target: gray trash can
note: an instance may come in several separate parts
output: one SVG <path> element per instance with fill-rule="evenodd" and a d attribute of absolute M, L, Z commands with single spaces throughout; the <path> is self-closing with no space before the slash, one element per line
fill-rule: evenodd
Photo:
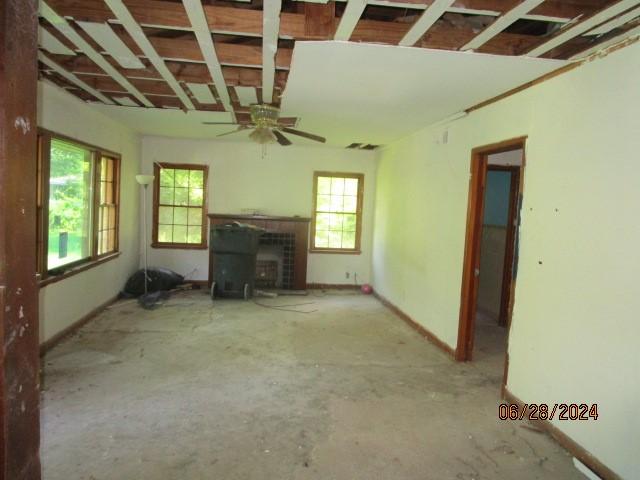
<path fill-rule="evenodd" d="M 211 297 L 243 298 L 247 299 L 253 297 L 257 252 L 259 244 L 259 239 L 265 230 L 252 226 L 235 222 L 228 224 L 212 225 L 210 235 L 210 248 L 214 256 L 214 262 L 213 279 L 211 289 Z"/>

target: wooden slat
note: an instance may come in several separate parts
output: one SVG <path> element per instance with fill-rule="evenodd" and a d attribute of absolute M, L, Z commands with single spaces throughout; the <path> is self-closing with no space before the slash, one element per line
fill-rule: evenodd
<path fill-rule="evenodd" d="M 400 41 L 398 45 L 407 46 L 411 46 L 417 43 L 420 38 L 426 33 L 454 2 L 454 0 L 434 0 L 433 2 L 413 25 Z"/>
<path fill-rule="evenodd" d="M 549 39 L 544 40 L 541 44 L 528 51 L 526 55 L 532 57 L 538 57 L 546 53 L 569 40 L 582 34 L 617 15 L 618 15 L 639 4 L 638 0 L 621 0 L 609 7 L 604 9 L 581 21 L 572 26 L 566 28 Z"/>
<path fill-rule="evenodd" d="M 273 99 L 274 80 L 276 67 L 276 54 L 278 50 L 278 39 L 280 19 L 281 0 L 263 0 L 263 27 L 262 50 L 262 94 L 264 103 L 271 103 Z"/>
<path fill-rule="evenodd" d="M 348 0 L 347 4 L 334 35 L 334 40 L 339 40 L 346 41 L 350 39 L 365 9 L 367 4 L 366 0 Z"/>
<path fill-rule="evenodd" d="M 509 26 L 521 18 L 525 14 L 543 2 L 545 0 L 524 0 L 524 1 L 499 17 L 491 24 L 481 32 L 472 40 L 462 47 L 461 50 L 465 50 L 476 49 L 484 44 L 489 40 L 497 35 Z"/>

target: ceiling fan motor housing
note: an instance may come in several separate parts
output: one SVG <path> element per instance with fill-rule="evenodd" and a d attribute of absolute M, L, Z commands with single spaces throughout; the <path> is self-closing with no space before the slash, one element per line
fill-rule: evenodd
<path fill-rule="evenodd" d="M 252 121 L 257 127 L 275 127 L 278 125 L 279 109 L 273 106 L 264 104 L 255 104 L 250 106 L 250 113 Z"/>

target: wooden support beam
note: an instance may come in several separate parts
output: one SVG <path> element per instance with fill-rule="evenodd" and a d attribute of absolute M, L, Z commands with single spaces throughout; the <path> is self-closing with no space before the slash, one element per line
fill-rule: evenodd
<path fill-rule="evenodd" d="M 40 384 L 38 294 L 36 279 L 36 228 L 37 88 L 37 4 L 35 0 L 1 0 L 0 6 L 0 203 L 2 210 L 0 217 L 0 351 L 0 478 L 6 480 L 39 480 L 41 476 L 39 451 L 40 441 Z"/>
<path fill-rule="evenodd" d="M 262 88 L 263 102 L 268 104 L 273 101 L 273 95 L 274 81 L 276 66 L 276 54 L 278 50 L 278 40 L 280 20 L 281 0 L 263 0 L 263 27 L 262 50 L 263 61 L 262 64 Z"/>
<path fill-rule="evenodd" d="M 491 24 L 487 27 L 472 40 L 463 46 L 460 50 L 469 50 L 478 48 L 497 35 L 509 26 L 521 18 L 525 14 L 543 2 L 545 0 L 524 0 L 515 7 L 499 17 Z"/>
<path fill-rule="evenodd" d="M 183 0 L 183 4 L 187 12 L 191 26 L 193 27 L 203 57 L 212 78 L 220 99 L 225 108 L 230 111 L 232 110 L 230 98 L 222 72 L 221 65 L 214 47 L 213 41 L 206 15 L 200 0 Z"/>
<path fill-rule="evenodd" d="M 104 95 L 97 89 L 89 85 L 84 81 L 80 79 L 74 74 L 68 71 L 51 59 L 42 52 L 38 52 L 38 60 L 46 65 L 66 79 L 91 95 L 103 103 L 112 105 L 114 104 L 112 100 Z M 102 77 L 113 81 L 116 85 L 120 85 L 108 77 Z M 127 90 L 122 87 L 119 87 L 125 91 Z"/>
<path fill-rule="evenodd" d="M 532 57 L 538 57 L 546 53 L 564 43 L 590 30 L 615 16 L 623 13 L 627 10 L 637 6 L 640 2 L 637 0 L 620 0 L 614 4 L 601 10 L 587 18 L 575 24 L 564 29 L 549 39 L 544 40 L 541 44 L 526 52 L 526 55 Z"/>
<path fill-rule="evenodd" d="M 106 3 L 113 12 L 124 27 L 129 35 L 136 43 L 143 53 L 181 101 L 186 109 L 191 110 L 196 109 L 191 100 L 172 74 L 167 68 L 164 62 L 160 57 L 149 41 L 143 30 L 133 17 L 121 0 L 105 0 Z"/>
<path fill-rule="evenodd" d="M 614 45 L 621 44 L 628 42 L 638 41 L 640 38 L 640 26 L 636 26 L 619 35 L 612 36 L 597 43 L 571 56 L 568 60 L 578 61 L 586 58 L 609 47 L 615 48 Z"/>
<path fill-rule="evenodd" d="M 38 32 L 38 37 L 39 45 L 47 51 L 52 54 L 60 54 L 72 56 L 77 55 L 74 51 L 53 35 L 46 29 L 39 25 Z"/>
<path fill-rule="evenodd" d="M 590 36 L 595 35 L 603 35 L 608 33 L 615 29 L 620 27 L 630 21 L 640 17 L 640 7 L 638 7 L 618 16 L 607 22 L 589 31 L 585 34 Z"/>
<path fill-rule="evenodd" d="M 348 41 L 351 37 L 365 9 L 367 4 L 366 0 L 348 0 L 347 4 L 339 23 L 334 36 L 334 40 Z"/>
<path fill-rule="evenodd" d="M 81 36 L 77 32 L 69 23 L 52 9 L 42 0 L 40 0 L 40 14 L 82 51 L 93 61 L 108 74 L 110 75 L 130 93 L 136 97 L 142 104 L 148 107 L 154 106 L 136 88 L 99 53 Z"/>
<path fill-rule="evenodd" d="M 433 2 L 426 10 L 400 41 L 398 45 L 405 46 L 412 46 L 418 42 L 422 36 L 426 33 L 454 2 L 456 0 L 434 0 Z"/>
<path fill-rule="evenodd" d="M 304 3 L 304 37 L 309 38 L 316 37 L 322 39 L 333 38 L 336 29 L 335 0 L 324 4 L 314 3 Z"/>

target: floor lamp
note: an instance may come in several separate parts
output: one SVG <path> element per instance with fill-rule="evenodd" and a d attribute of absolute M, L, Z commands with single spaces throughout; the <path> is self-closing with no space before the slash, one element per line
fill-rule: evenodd
<path fill-rule="evenodd" d="M 140 174 L 135 177 L 138 184 L 143 186 L 144 190 L 143 201 L 143 211 L 144 245 L 144 290 L 145 296 L 148 292 L 148 285 L 147 287 L 148 279 L 147 271 L 148 267 L 148 258 L 147 253 L 148 249 L 147 242 L 147 215 L 146 211 L 147 195 L 147 189 L 148 185 L 152 183 L 154 179 L 154 175 L 148 175 Z"/>

